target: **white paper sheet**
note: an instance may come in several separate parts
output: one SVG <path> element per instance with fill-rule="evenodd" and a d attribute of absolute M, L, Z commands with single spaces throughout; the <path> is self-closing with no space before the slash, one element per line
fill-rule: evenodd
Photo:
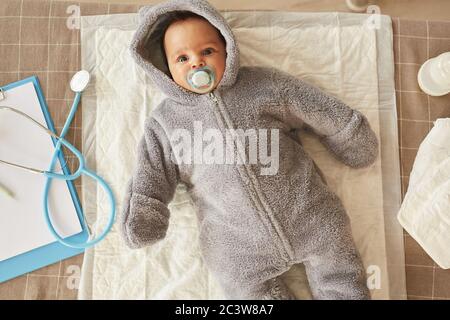
<path fill-rule="evenodd" d="M 43 215 L 43 191 L 46 178 L 42 175 L 36 174 L 13 168 L 0 164 L 0 182 L 14 193 L 14 199 L 0 193 L 0 261 L 10 258 L 56 241 L 47 228 Z M 0 159 L 19 164 L 48 171 L 54 149 L 50 136 L 37 126 L 24 118 L 10 111 L 0 110 Z M 82 232 L 81 226 L 66 181 L 60 180 L 53 180 L 50 190 L 49 205 L 51 217 L 55 229 L 63 238 Z M 6 99 L 0 101 L 0 105 L 13 107 L 27 114 L 45 126 L 46 122 L 35 90 L 32 81 L 25 84 L 6 91 Z"/>

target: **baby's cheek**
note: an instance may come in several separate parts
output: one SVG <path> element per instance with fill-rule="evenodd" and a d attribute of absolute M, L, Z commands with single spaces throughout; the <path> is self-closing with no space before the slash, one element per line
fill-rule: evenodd
<path fill-rule="evenodd" d="M 218 73 L 222 76 L 224 74 L 226 65 L 226 56 L 223 57 L 222 56 L 219 62 L 219 71 Z"/>
<path fill-rule="evenodd" d="M 174 78 L 174 81 L 180 86 L 190 91 L 192 91 L 192 90 L 189 85 L 186 81 L 185 78 L 182 78 L 178 77 L 180 78 Z"/>
<path fill-rule="evenodd" d="M 224 73 L 225 67 L 225 65 L 224 65 L 220 67 L 217 73 L 217 79 L 218 83 L 222 78 Z"/>
<path fill-rule="evenodd" d="M 181 72 L 178 72 L 174 74 L 173 75 L 174 80 L 178 85 L 183 86 L 185 85 L 185 81 L 184 76 Z"/>

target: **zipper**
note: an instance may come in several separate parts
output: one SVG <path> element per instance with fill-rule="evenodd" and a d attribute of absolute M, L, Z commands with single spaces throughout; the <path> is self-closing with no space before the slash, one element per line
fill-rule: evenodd
<path fill-rule="evenodd" d="M 285 241 L 289 242 L 282 235 L 281 236 L 282 232 L 279 228 L 278 223 L 274 223 L 273 218 L 269 213 L 267 217 L 269 222 L 273 228 L 278 237 L 281 242 L 282 247 L 290 260 L 292 259 L 293 255 L 291 248 L 289 243 L 286 245 Z M 217 97 L 212 91 L 208 93 L 209 97 L 213 100 L 222 119 L 224 127 L 228 129 L 227 121 L 225 117 L 220 110 L 219 103 Z M 257 192 L 254 190 L 253 191 L 255 197 L 258 204 L 255 203 L 255 206 L 260 208 L 267 213 L 267 209 L 264 204 Z M 247 178 L 254 189 L 255 187 L 254 183 L 250 181 L 252 181 L 251 172 L 246 172 Z M 251 199 L 254 203 L 255 199 Z M 242 175 L 241 173 L 241 178 L 243 178 Z M 244 169 L 247 171 L 249 169 Z M 250 194 L 250 198 L 252 198 L 251 196 Z M 245 168 L 245 163 L 244 166 Z"/>
<path fill-rule="evenodd" d="M 209 93 L 209 95 L 213 101 L 217 104 L 218 103 L 218 99 L 217 98 L 212 91 Z"/>

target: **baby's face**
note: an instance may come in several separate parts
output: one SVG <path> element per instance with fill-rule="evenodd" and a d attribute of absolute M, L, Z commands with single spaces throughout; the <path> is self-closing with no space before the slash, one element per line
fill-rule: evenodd
<path fill-rule="evenodd" d="M 189 19 L 172 23 L 166 31 L 164 38 L 164 46 L 169 68 L 174 81 L 179 85 L 188 90 L 196 92 L 188 83 L 186 77 L 190 70 L 205 66 L 211 67 L 215 72 L 215 80 L 213 89 L 217 87 L 221 80 L 225 69 L 226 55 L 225 46 L 218 34 L 218 31 L 208 22 L 202 19 L 194 18 Z"/>

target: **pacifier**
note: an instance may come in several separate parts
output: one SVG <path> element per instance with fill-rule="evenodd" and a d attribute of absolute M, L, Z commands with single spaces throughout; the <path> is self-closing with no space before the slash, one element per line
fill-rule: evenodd
<path fill-rule="evenodd" d="M 213 69 L 207 66 L 201 67 L 197 69 L 191 70 L 187 75 L 187 80 L 188 84 L 193 88 L 195 92 L 203 94 L 209 92 L 213 88 L 215 81 L 215 73 Z"/>

